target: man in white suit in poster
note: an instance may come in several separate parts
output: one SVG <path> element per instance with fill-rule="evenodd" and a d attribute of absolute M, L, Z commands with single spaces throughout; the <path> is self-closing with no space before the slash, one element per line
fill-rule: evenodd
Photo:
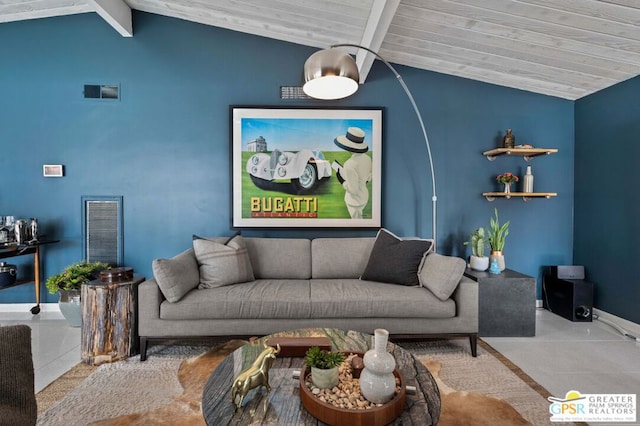
<path fill-rule="evenodd" d="M 372 162 L 370 156 L 366 154 L 369 148 L 364 141 L 365 136 L 365 132 L 361 129 L 357 127 L 349 127 L 345 136 L 341 135 L 335 138 L 334 143 L 339 147 L 352 153 L 351 157 L 347 160 L 342 167 L 336 160 L 332 165 L 337 175 L 339 181 L 345 190 L 345 196 L 344 198 L 346 206 L 352 219 L 363 219 L 363 209 L 367 204 L 369 197 L 369 192 L 367 186 L 372 177 Z"/>

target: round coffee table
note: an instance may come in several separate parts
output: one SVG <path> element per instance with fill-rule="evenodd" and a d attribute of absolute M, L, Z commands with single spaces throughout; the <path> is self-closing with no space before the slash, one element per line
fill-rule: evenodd
<path fill-rule="evenodd" d="M 205 420 L 208 425 L 278 424 L 283 425 L 317 425 L 319 421 L 306 411 L 300 400 L 299 380 L 293 378 L 293 371 L 302 369 L 304 364 L 302 357 L 277 357 L 269 371 L 271 392 L 267 393 L 264 387 L 251 390 L 244 399 L 242 407 L 237 410 L 231 400 L 231 385 L 236 376 L 254 361 L 263 348 L 263 341 L 272 337 L 330 337 L 334 350 L 361 352 L 365 352 L 371 348 L 372 336 L 364 333 L 334 329 L 314 328 L 272 334 L 258 340 L 258 345 L 244 345 L 225 358 L 210 376 L 203 390 L 202 409 Z M 396 360 L 398 370 L 406 382 L 406 386 L 415 386 L 417 390 L 416 395 L 407 393 L 405 409 L 393 424 L 412 425 L 435 425 L 439 419 L 441 404 L 438 387 L 428 370 L 407 351 L 396 345 L 390 343 L 389 348 Z"/>

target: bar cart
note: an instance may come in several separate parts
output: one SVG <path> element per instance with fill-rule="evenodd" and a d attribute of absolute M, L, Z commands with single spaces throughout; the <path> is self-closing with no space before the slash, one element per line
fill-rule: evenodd
<path fill-rule="evenodd" d="M 60 242 L 58 240 L 40 240 L 31 242 L 24 244 L 19 244 L 12 242 L 0 244 L 0 259 L 10 258 L 20 256 L 33 255 L 34 269 L 34 279 L 24 279 L 18 280 L 14 283 L 0 288 L 2 290 L 24 284 L 33 282 L 35 287 L 35 298 L 36 306 L 31 308 L 31 313 L 35 315 L 40 313 L 40 295 L 41 273 L 41 246 Z"/>

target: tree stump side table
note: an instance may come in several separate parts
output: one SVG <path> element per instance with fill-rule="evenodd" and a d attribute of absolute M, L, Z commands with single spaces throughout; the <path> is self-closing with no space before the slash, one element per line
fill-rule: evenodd
<path fill-rule="evenodd" d="M 138 353 L 137 319 L 137 300 L 138 286 L 145 278 L 135 274 L 131 279 L 121 282 L 104 282 L 99 279 L 82 285 L 81 294 L 82 315 L 81 354 L 82 361 L 90 365 L 99 365 L 103 363 L 117 361 Z"/>

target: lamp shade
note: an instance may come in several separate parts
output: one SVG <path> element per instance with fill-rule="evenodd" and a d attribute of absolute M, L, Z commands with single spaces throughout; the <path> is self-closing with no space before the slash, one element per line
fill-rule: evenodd
<path fill-rule="evenodd" d="M 339 99 L 350 96 L 357 91 L 359 82 L 359 72 L 356 63 L 350 55 L 339 49 L 335 48 L 331 48 L 316 52 L 308 58 L 304 65 L 304 73 L 305 83 L 302 90 L 309 96 L 318 99 L 328 100 L 335 99 Z"/>

